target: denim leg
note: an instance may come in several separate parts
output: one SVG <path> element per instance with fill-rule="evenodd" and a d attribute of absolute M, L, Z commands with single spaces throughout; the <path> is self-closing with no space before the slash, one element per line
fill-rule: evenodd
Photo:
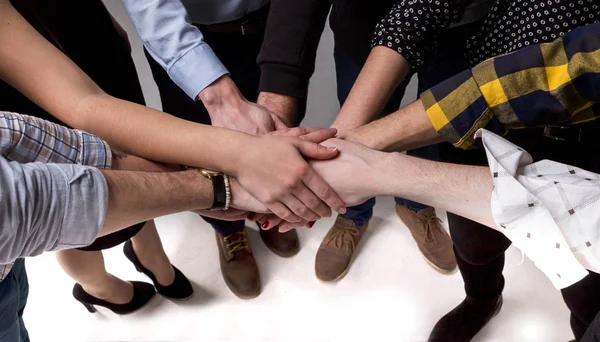
<path fill-rule="evenodd" d="M 25 267 L 23 259 L 18 259 L 7 277 L 0 284 L 0 342 L 29 342 L 29 337 L 22 318 L 23 311 L 27 300 L 29 289 Z"/>
<path fill-rule="evenodd" d="M 337 95 L 341 106 L 343 105 L 361 70 L 361 66 L 348 57 L 347 54 L 336 45 L 334 48 L 334 57 L 336 69 L 337 89 Z M 353 220 L 354 224 L 358 226 L 365 224 L 373 217 L 373 208 L 376 202 L 375 198 L 372 198 L 357 206 L 348 207 L 346 212 L 343 217 Z M 406 80 L 401 84 L 393 94 L 383 110 L 380 114 L 380 117 L 387 115 L 397 110 L 403 97 L 408 81 Z"/>
<path fill-rule="evenodd" d="M 347 212 L 342 216 L 353 221 L 356 226 L 361 226 L 368 222 L 372 218 L 373 214 L 373 208 L 376 203 L 376 198 L 372 198 L 359 205 L 347 207 Z"/>
<path fill-rule="evenodd" d="M 216 232 L 224 236 L 230 235 L 234 233 L 242 231 L 245 225 L 245 221 L 241 220 L 242 221 L 224 221 L 208 217 L 201 216 L 204 220 L 210 224 Z"/>

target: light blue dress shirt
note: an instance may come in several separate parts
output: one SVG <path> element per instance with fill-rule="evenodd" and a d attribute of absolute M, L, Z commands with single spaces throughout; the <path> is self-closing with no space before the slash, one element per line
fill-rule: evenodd
<path fill-rule="evenodd" d="M 167 71 L 171 79 L 193 99 L 205 88 L 220 77 L 229 72 L 204 40 L 201 31 L 192 24 L 210 24 L 226 22 L 239 19 L 267 4 L 270 0 L 121 0 L 133 23 L 145 47 L 153 58 Z"/>

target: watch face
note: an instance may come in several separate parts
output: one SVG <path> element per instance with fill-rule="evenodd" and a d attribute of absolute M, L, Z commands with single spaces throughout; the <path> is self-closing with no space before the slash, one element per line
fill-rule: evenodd
<path fill-rule="evenodd" d="M 200 171 L 205 177 L 210 178 L 217 176 L 223 175 L 221 174 L 223 173 L 216 171 L 204 169 L 200 170 Z"/>

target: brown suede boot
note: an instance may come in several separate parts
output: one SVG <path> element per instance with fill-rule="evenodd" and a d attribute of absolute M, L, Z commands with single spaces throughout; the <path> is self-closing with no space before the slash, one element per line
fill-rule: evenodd
<path fill-rule="evenodd" d="M 262 229 L 260 224 L 258 224 L 261 238 L 267 247 L 274 253 L 282 257 L 287 258 L 293 256 L 299 252 L 300 248 L 298 235 L 295 229 L 285 233 L 280 233 L 277 227 L 267 230 Z"/>
<path fill-rule="evenodd" d="M 457 266 L 456 260 L 453 249 L 453 242 L 436 215 L 434 208 L 430 207 L 416 212 L 396 203 L 395 209 L 399 218 L 408 228 L 417 244 L 420 251 L 428 263 L 436 270 L 443 273 L 448 273 L 454 271 Z"/>
<path fill-rule="evenodd" d="M 342 278 L 348 272 L 353 255 L 362 236 L 369 223 L 356 227 L 353 221 L 338 214 L 336 221 L 323 240 L 316 255 L 315 268 L 315 272 L 318 279 L 325 282 L 333 282 Z"/>
<path fill-rule="evenodd" d="M 242 231 L 225 236 L 215 232 L 219 251 L 221 270 L 224 280 L 231 291 L 237 296 L 242 299 L 249 299 L 257 297 L 261 291 L 261 283 L 259 271 L 254 257 L 249 245 L 245 227 Z"/>

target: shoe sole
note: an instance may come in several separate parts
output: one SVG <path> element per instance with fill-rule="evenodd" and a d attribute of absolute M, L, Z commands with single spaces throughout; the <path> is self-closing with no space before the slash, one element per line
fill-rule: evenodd
<path fill-rule="evenodd" d="M 139 308 L 131 312 L 123 314 L 118 314 L 107 308 L 102 306 L 98 306 L 109 311 L 119 316 L 127 316 L 135 313 L 141 310 L 147 306 L 152 302 L 158 297 L 158 293 L 155 293 L 149 301 Z"/>
<path fill-rule="evenodd" d="M 300 249 L 300 246 L 298 246 L 298 248 L 292 252 L 288 253 L 284 253 L 278 250 L 272 246 L 268 244 L 265 243 L 265 246 L 273 253 L 283 258 L 290 258 L 294 256 L 299 253 Z"/>
<path fill-rule="evenodd" d="M 443 269 L 436 265 L 423 254 L 419 248 L 418 249 L 419 253 L 422 257 L 432 268 L 440 273 L 445 275 L 449 275 L 455 273 L 457 269 L 457 266 L 456 266 L 450 270 Z M 402 220 L 398 214 L 397 211 L 394 210 L 396 214 L 396 218 L 404 225 L 406 226 L 406 225 Z M 414 241 L 414 236 L 413 239 Z"/>
<path fill-rule="evenodd" d="M 259 283 L 258 287 L 253 291 L 257 291 L 246 295 L 247 294 L 242 294 L 237 292 L 233 290 L 233 287 L 230 281 L 227 280 L 223 274 L 223 278 L 226 284 L 232 293 L 237 297 L 241 299 L 246 300 L 253 299 L 257 297 L 261 294 L 262 285 Z"/>
<path fill-rule="evenodd" d="M 450 275 L 456 273 L 457 269 L 457 266 L 450 270 L 443 269 L 436 265 L 432 262 L 419 250 L 419 253 L 426 262 L 428 264 L 435 270 L 442 274 L 446 275 Z"/>
<path fill-rule="evenodd" d="M 174 298 L 165 296 L 157 292 L 157 294 L 166 299 L 176 302 L 183 302 L 188 300 L 194 296 L 194 294 L 193 292 L 190 296 L 183 298 Z"/>
<path fill-rule="evenodd" d="M 334 283 L 340 280 L 346 276 L 349 271 L 350 267 L 350 265 L 341 273 L 341 274 L 334 279 L 330 280 L 326 280 L 319 277 L 315 269 L 315 275 L 317 279 L 323 283 L 330 284 Z M 353 259 L 352 257 L 350 264 L 351 263 L 352 263 Z"/>

